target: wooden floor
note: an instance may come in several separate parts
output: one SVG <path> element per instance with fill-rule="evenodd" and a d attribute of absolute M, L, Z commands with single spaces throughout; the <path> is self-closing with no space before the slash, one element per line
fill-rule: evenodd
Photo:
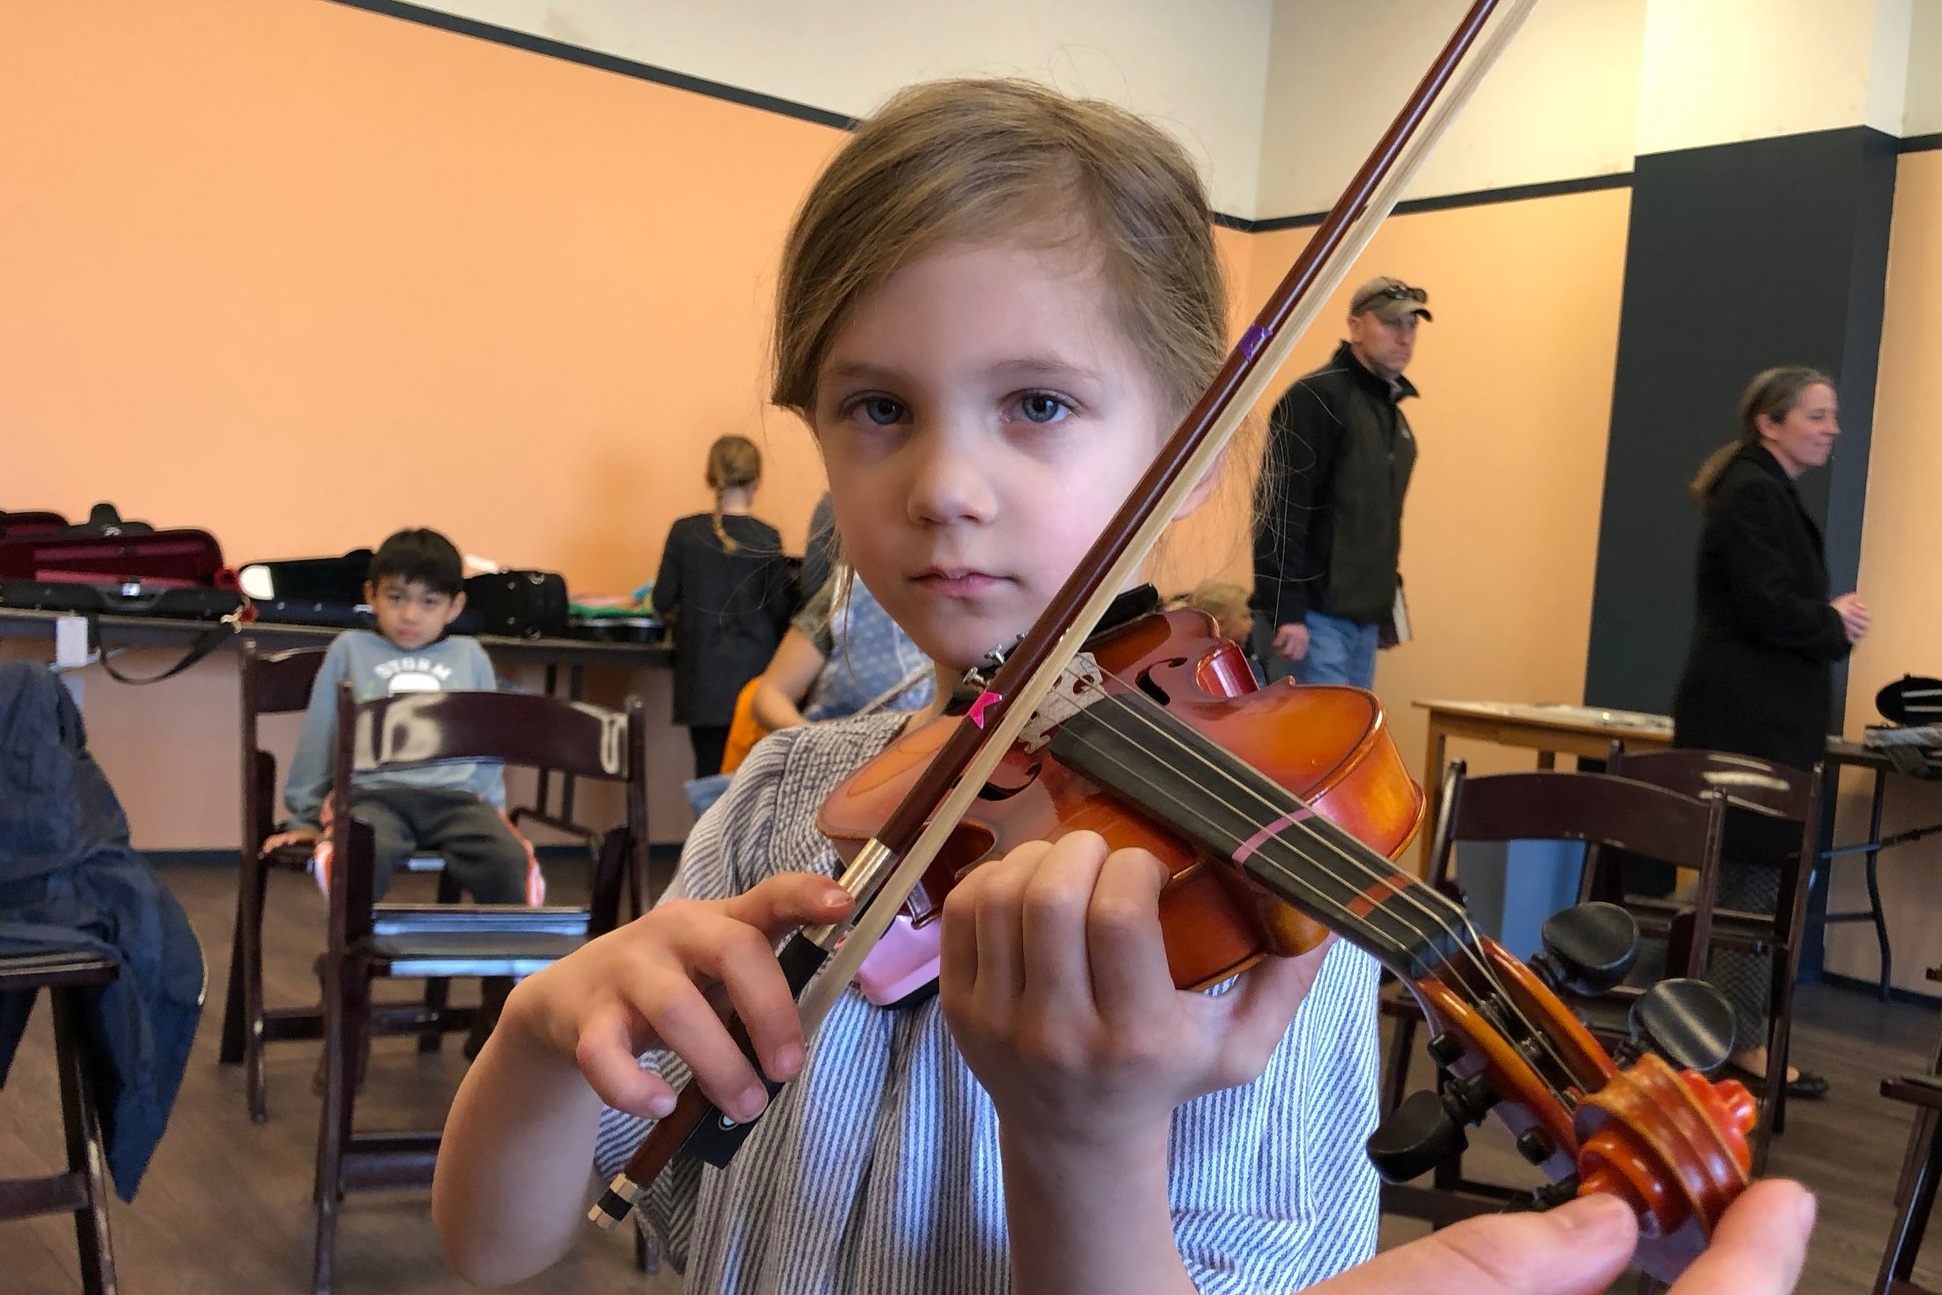
<path fill-rule="evenodd" d="M 243 1109 L 241 1069 L 218 1066 L 216 1055 L 233 908 L 233 874 L 219 867 L 166 869 L 165 878 L 187 908 L 209 958 L 209 1002 L 173 1121 L 134 1205 L 115 1204 L 111 1220 L 123 1291 L 131 1295 L 211 1295 L 307 1291 L 311 1240 L 310 1192 L 318 1102 L 310 1087 L 315 1045 L 287 1044 L 271 1049 L 269 1122 L 252 1126 Z M 1801 1290 L 1846 1295 L 1865 1292 L 1877 1266 L 1908 1123 L 1904 1110 L 1876 1096 L 1878 1078 L 1920 1066 L 1937 1030 L 1935 1013 L 1910 1005 L 1882 1005 L 1858 993 L 1815 988 L 1803 993 L 1797 1031 L 1799 1060 L 1830 1075 L 1834 1088 L 1829 1102 L 1796 1104 L 1788 1133 L 1776 1144 L 1773 1171 L 1805 1180 L 1820 1195 L 1821 1221 Z M 428 1294 L 470 1290 L 446 1267 L 431 1225 L 425 1192 L 352 1195 L 343 1211 L 337 1289 L 343 1295 Z M 0 1175 L 49 1172 L 59 1166 L 62 1146 L 47 1013 L 40 1010 L 0 1099 Z M 374 1127 L 434 1126 L 464 1069 L 453 1039 L 442 1054 L 421 1058 L 407 1039 L 379 1040 L 359 1122 Z M 274 878 L 267 936 L 271 1001 L 294 1002 L 315 996 L 311 965 L 323 919 L 322 900 L 302 878 Z M 0 1295 L 64 1295 L 79 1290 L 72 1229 L 65 1216 L 0 1225 Z M 625 1240 L 592 1232 L 570 1258 L 519 1291 L 664 1295 L 679 1288 L 669 1273 L 649 1279 L 635 1272 Z M 1476 1164 L 1490 1170 L 1522 1165 L 1499 1139 Z M 1382 1232 L 1385 1247 L 1420 1234 L 1420 1224 L 1388 1219 Z M 1942 1285 L 1941 1236 L 1923 1276 Z M 549 868 L 562 903 L 577 879 Z M 400 899 L 426 878 L 400 878 Z"/>

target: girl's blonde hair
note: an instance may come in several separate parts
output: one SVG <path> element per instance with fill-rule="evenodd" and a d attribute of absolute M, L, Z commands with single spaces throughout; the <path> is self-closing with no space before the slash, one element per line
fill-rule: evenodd
<path fill-rule="evenodd" d="M 1687 487 L 1694 499 L 1703 505 L 1728 464 L 1743 448 L 1760 445 L 1761 438 L 1758 420 L 1762 416 L 1778 421 L 1783 419 L 1794 409 L 1805 390 L 1815 385 L 1834 386 L 1832 380 L 1820 371 L 1804 366 L 1779 366 L 1763 371 L 1753 379 L 1743 393 L 1739 405 L 1740 427 L 1736 439 L 1722 446 L 1707 458 Z"/>
<path fill-rule="evenodd" d="M 741 435 L 730 434 L 718 438 L 709 449 L 706 466 L 706 483 L 716 496 L 712 517 L 713 531 L 726 552 L 735 552 L 739 546 L 727 531 L 722 521 L 722 495 L 726 490 L 754 486 L 761 476 L 761 457 L 759 449 L 752 441 Z"/>
<path fill-rule="evenodd" d="M 1112 293 L 1116 321 L 1176 417 L 1187 409 L 1212 379 L 1226 351 L 1226 297 L 1211 233 L 1211 214 L 1193 163 L 1181 147 L 1147 121 L 1105 102 L 1073 99 L 1023 80 L 946 80 L 902 90 L 856 132 L 813 186 L 789 235 L 779 278 L 772 401 L 813 421 L 818 374 L 828 348 L 862 298 L 910 262 L 946 244 L 1018 242 L 1079 249 L 1098 262 Z"/>

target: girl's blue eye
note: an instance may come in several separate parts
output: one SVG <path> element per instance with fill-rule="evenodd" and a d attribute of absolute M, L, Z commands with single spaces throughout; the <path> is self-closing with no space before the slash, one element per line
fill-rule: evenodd
<path fill-rule="evenodd" d="M 888 426 L 900 421 L 903 415 L 903 407 L 897 402 L 887 397 L 867 397 L 857 406 L 871 423 L 880 426 Z"/>
<path fill-rule="evenodd" d="M 1049 423 L 1058 419 L 1067 409 L 1066 403 L 1050 393 L 1042 392 L 1031 392 L 1021 397 L 1020 410 L 1028 421 L 1036 423 Z"/>

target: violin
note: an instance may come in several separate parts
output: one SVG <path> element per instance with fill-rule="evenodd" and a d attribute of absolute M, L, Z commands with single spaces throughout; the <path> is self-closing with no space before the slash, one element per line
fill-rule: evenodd
<path fill-rule="evenodd" d="M 1713 1082 L 1647 1054 L 1623 1072 L 1560 998 L 1568 978 L 1549 966 L 1541 976 L 1476 931 L 1458 904 L 1391 861 L 1413 839 L 1425 807 L 1372 694 L 1348 687 L 1256 686 L 1244 655 L 1198 610 L 1142 615 L 1087 642 L 1083 706 L 1007 752 L 907 902 L 918 924 L 934 919 L 956 881 L 1021 844 L 1090 829 L 1114 848 L 1138 847 L 1156 854 L 1171 873 L 1159 902 L 1168 966 L 1178 989 L 1207 989 L 1267 957 L 1307 953 L 1333 932 L 1373 955 L 1417 996 L 1448 1080 L 1439 1107 L 1461 1103 L 1468 1123 L 1494 1112 L 1568 1190 L 1545 1193 L 1547 1202 L 1594 1190 L 1620 1195 L 1641 1218 L 1640 1267 L 1668 1280 L 1699 1252 L 1718 1217 L 1748 1184 L 1756 1100 L 1738 1081 Z M 907 734 L 839 785 L 820 810 L 818 826 L 846 859 L 862 848 L 964 718 L 942 718 Z M 1406 1155 L 1387 1163 L 1371 1138 L 1380 1169 L 1406 1160 L 1418 1174 L 1433 1164 Z"/>
<path fill-rule="evenodd" d="M 1448 1080 L 1434 1104 L 1468 1123 L 1496 1113 L 1560 1187 L 1547 1200 L 1597 1190 L 1624 1198 L 1640 1219 L 1639 1267 L 1666 1281 L 1681 1271 L 1749 1180 L 1754 1101 L 1745 1089 L 1647 1056 L 1622 1069 L 1566 1007 L 1552 984 L 1471 927 L 1460 906 L 1391 862 L 1417 829 L 1423 806 L 1371 695 L 1351 688 L 1255 687 L 1243 657 L 1200 612 L 1149 613 L 1095 632 L 1191 489 L 1207 472 L 1440 132 L 1534 2 L 1509 0 L 1509 14 L 1482 38 L 1498 0 L 1478 0 L 1194 408 L 1033 627 L 970 679 L 976 694 L 966 712 L 908 733 L 838 788 L 818 818 L 848 865 L 840 881 L 861 905 L 846 923 L 802 930 L 777 953 L 809 1038 L 898 911 L 928 921 L 963 873 L 1021 843 L 1088 828 L 1113 845 L 1147 848 L 1169 865 L 1160 916 L 1170 970 L 1182 989 L 1216 984 L 1264 957 L 1301 954 L 1333 932 L 1373 954 L 1414 992 L 1433 1028 L 1432 1051 Z M 725 1164 L 745 1134 L 690 1083 L 589 1214 L 604 1227 L 617 1223 L 676 1153 Z"/>

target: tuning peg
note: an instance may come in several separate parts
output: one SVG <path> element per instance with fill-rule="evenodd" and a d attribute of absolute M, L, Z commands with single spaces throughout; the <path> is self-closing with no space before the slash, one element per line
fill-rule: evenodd
<path fill-rule="evenodd" d="M 1697 979 L 1677 978 L 1658 982 L 1633 1003 L 1628 1019 L 1633 1036 L 1679 1067 L 1710 1073 L 1724 1064 L 1732 1054 L 1736 1037 L 1732 1007 L 1713 986 Z"/>
<path fill-rule="evenodd" d="M 1639 934 L 1636 922 L 1628 911 L 1611 903 L 1591 902 L 1560 911 L 1544 922 L 1540 936 L 1546 952 L 1533 956 L 1529 964 L 1553 991 L 1591 997 L 1609 990 L 1624 980 L 1638 954 Z"/>
<path fill-rule="evenodd" d="M 1465 1126 L 1479 1123 L 1499 1097 L 1483 1075 L 1447 1080 L 1439 1094 L 1424 1090 L 1410 1094 L 1378 1127 L 1365 1144 L 1368 1156 L 1386 1182 L 1401 1183 L 1416 1178 L 1468 1148 Z"/>
<path fill-rule="evenodd" d="M 1441 1098 L 1434 1092 L 1422 1090 L 1410 1094 L 1378 1127 L 1366 1142 L 1366 1153 L 1384 1180 L 1394 1184 L 1410 1181 L 1467 1149 L 1467 1138 L 1460 1123 L 1447 1111 Z"/>
<path fill-rule="evenodd" d="M 1533 1189 L 1528 1197 L 1518 1199 L 1515 1203 L 1518 1208 L 1531 1211 L 1546 1211 L 1575 1199 L 1579 1192 L 1580 1180 L 1574 1175 Z"/>

